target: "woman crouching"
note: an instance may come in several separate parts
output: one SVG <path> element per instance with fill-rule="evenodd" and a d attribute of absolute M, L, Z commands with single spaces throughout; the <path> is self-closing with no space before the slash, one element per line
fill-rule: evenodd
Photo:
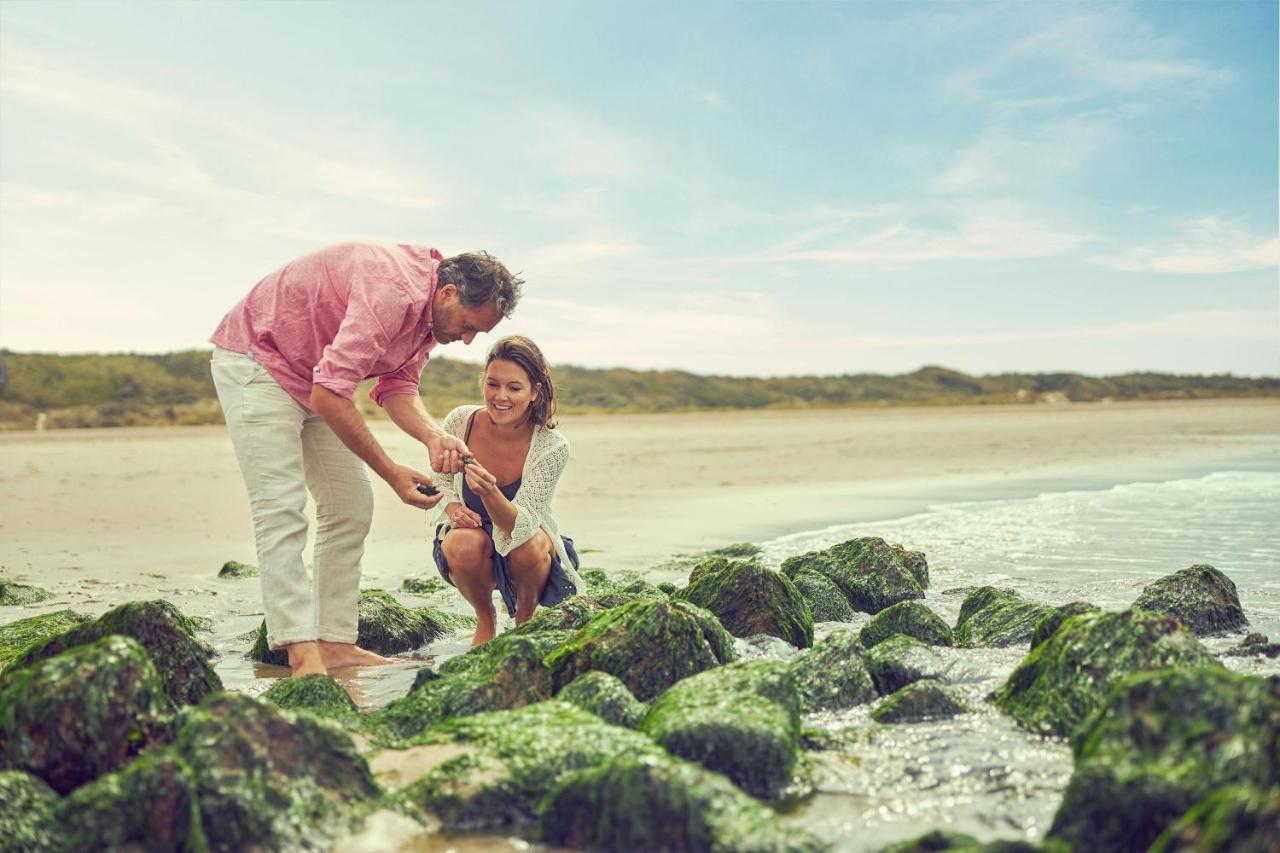
<path fill-rule="evenodd" d="M 496 342 L 488 354 L 482 383 L 483 405 L 458 406 L 444 420 L 443 429 L 464 441 L 473 455 L 459 475 L 434 474 L 434 482 L 443 495 L 432 553 L 443 580 L 455 586 L 474 608 L 478 625 L 471 645 L 479 645 L 493 638 L 497 627 L 491 592 L 496 588 L 517 625 L 529 620 L 539 603 L 550 606 L 576 593 L 582 584 L 576 570 L 580 564 L 571 539 L 561 537 L 550 507 L 557 483 L 569 459 L 569 442 L 555 427 L 555 391 L 540 348 L 527 338 L 512 335 Z"/>

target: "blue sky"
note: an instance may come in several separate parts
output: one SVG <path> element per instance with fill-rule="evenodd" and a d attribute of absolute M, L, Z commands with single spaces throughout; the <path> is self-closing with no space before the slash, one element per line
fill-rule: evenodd
<path fill-rule="evenodd" d="M 23 351 L 160 351 L 201 346 L 221 316 L 265 273 L 322 244 L 352 239 L 429 243 L 448 253 L 486 247 L 529 280 L 518 315 L 497 330 L 534 336 L 553 362 L 755 375 L 905 371 L 936 363 L 975 373 L 1023 370 L 1227 372 L 1280 375 L 1277 191 L 1277 26 L 1276 3 L 457 3 L 5 3 L 0 6 L 0 346 Z M 451 345 L 442 355 L 479 359 L 485 338 L 470 351 Z"/>

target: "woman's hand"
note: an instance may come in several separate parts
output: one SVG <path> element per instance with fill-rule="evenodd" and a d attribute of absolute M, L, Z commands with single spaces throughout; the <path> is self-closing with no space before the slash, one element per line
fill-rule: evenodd
<path fill-rule="evenodd" d="M 483 500 L 497 496 L 501 494 L 495 477 L 486 470 L 477 462 L 470 462 L 463 468 L 463 474 L 470 489 Z"/>
<path fill-rule="evenodd" d="M 446 507 L 445 514 L 454 529 L 474 529 L 482 527 L 482 519 L 478 514 L 458 502 L 452 502 Z"/>

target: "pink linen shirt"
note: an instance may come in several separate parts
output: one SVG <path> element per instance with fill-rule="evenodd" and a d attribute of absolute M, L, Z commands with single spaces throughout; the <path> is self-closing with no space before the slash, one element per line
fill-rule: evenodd
<path fill-rule="evenodd" d="M 294 398 L 309 410 L 312 385 L 316 383 L 349 400 L 362 379 L 378 377 L 370 396 L 380 407 L 391 394 L 417 394 L 421 372 L 436 342 L 431 330 L 431 306 L 442 256 L 437 250 L 422 246 L 349 243 L 332 246 L 298 258 L 264 278 L 226 315 L 209 340 L 216 346 L 250 355 Z"/>

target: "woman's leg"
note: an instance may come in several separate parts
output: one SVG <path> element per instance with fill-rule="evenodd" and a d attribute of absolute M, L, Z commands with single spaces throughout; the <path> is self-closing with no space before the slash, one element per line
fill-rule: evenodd
<path fill-rule="evenodd" d="M 479 529 L 454 529 L 448 532 L 441 543 L 442 552 L 448 564 L 450 578 L 463 597 L 473 606 L 477 620 L 477 627 L 471 646 L 478 646 L 492 639 L 496 633 L 496 612 L 491 600 L 495 586 L 492 558 L 492 543 L 487 533 Z"/>
<path fill-rule="evenodd" d="M 518 626 L 533 616 L 549 575 L 554 552 L 550 537 L 543 531 L 539 530 L 534 537 L 511 551 L 506 558 L 508 574 L 516 588 L 516 609 L 515 620 Z"/>

